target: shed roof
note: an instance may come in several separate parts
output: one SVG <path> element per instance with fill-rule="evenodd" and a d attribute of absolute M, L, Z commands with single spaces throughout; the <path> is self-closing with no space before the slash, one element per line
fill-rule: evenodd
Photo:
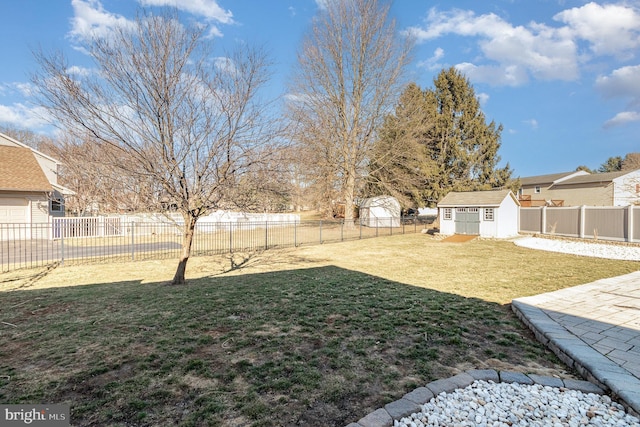
<path fill-rule="evenodd" d="M 498 207 L 507 197 L 511 197 L 515 203 L 519 205 L 519 203 L 510 189 L 504 189 L 502 190 L 476 191 L 470 192 L 450 192 L 438 203 L 437 207 Z"/>
<path fill-rule="evenodd" d="M 31 149 L 27 148 L 0 145 L 0 190 L 9 191 L 53 191 L 52 187 L 35 157 Z"/>

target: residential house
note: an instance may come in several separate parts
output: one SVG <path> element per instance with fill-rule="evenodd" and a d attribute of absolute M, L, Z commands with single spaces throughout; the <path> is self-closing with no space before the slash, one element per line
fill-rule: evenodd
<path fill-rule="evenodd" d="M 74 195 L 72 191 L 58 184 L 58 170 L 61 163 L 51 157 L 29 147 L 10 137 L 0 133 L 0 224 L 27 224 L 50 223 L 53 217 L 65 216 L 64 201 L 65 196 Z"/>
<path fill-rule="evenodd" d="M 519 199 L 523 207 L 534 206 L 626 206 L 640 203 L 640 170 L 590 174 L 585 171 L 580 171 L 521 178 L 521 188 L 518 192 Z"/>

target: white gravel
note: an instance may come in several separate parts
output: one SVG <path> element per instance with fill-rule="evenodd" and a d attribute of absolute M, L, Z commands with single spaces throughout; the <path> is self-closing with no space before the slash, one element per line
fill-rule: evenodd
<path fill-rule="evenodd" d="M 498 427 L 517 426 L 547 426 L 551 427 L 562 426 L 576 427 L 581 426 L 615 426 L 640 427 L 640 419 L 626 413 L 623 406 L 613 401 L 607 395 L 587 394 L 575 390 L 537 385 L 525 385 L 514 383 L 500 383 L 476 381 L 467 387 L 450 393 L 442 393 L 423 405 L 419 413 L 394 421 L 394 427 L 456 426 L 494 426 Z"/>
<path fill-rule="evenodd" d="M 620 244 L 616 244 L 594 243 L 586 241 L 580 241 L 530 237 L 524 237 L 514 240 L 514 243 L 519 246 L 535 249 L 579 255 L 612 259 L 640 261 L 640 246 L 636 246 Z"/>
<path fill-rule="evenodd" d="M 587 394 L 579 391 L 547 386 L 476 381 L 468 387 L 449 393 L 441 393 L 422 406 L 421 412 L 394 422 L 394 427 L 461 426 L 547 426 L 551 427 L 562 426 L 617 426 L 640 427 L 640 419 L 625 412 L 624 407 L 605 395 Z M 524 237 L 513 241 L 516 245 L 528 248 L 603 258 L 640 261 L 640 247 L 636 246 L 597 243 L 568 240 L 528 237 Z"/>

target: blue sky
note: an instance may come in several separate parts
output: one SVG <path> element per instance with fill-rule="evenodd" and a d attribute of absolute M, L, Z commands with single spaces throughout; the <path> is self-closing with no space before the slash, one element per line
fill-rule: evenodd
<path fill-rule="evenodd" d="M 455 66 L 465 73 L 474 86 L 487 118 L 503 125 L 501 154 L 502 164 L 509 162 L 518 177 L 574 170 L 579 164 L 596 168 L 610 157 L 640 151 L 640 0 L 591 1 L 559 0 L 472 0 L 450 1 L 396 0 L 391 8 L 399 31 L 412 34 L 418 42 L 407 77 L 424 88 L 431 86 L 434 78 L 443 67 Z M 323 0 L 1 0 L 0 8 L 3 23 L 0 27 L 0 124 L 42 132 L 51 129 L 43 122 L 33 101 L 30 74 L 37 70 L 31 51 L 40 47 L 46 51 L 61 50 L 67 54 L 72 65 L 82 68 L 92 65 L 77 45 L 93 31 L 102 32 L 116 24 L 132 20 L 139 6 L 179 5 L 183 18 L 208 24 L 210 37 L 219 48 L 227 48 L 238 42 L 258 43 L 266 47 L 275 63 L 272 93 L 283 93 L 286 81 L 296 63 L 296 53 L 302 36 Z"/>

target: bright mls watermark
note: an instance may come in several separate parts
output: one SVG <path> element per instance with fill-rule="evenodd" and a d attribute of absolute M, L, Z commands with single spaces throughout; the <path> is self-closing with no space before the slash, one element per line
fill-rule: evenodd
<path fill-rule="evenodd" d="M 4 427 L 17 426 L 23 426 L 27 425 L 45 427 L 70 427 L 70 407 L 66 404 L 37 405 L 23 404 L 21 405 L 0 405 L 0 426 Z"/>

